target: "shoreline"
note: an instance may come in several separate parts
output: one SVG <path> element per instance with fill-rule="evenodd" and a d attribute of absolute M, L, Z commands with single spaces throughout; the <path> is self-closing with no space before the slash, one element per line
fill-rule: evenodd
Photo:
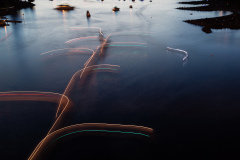
<path fill-rule="evenodd" d="M 175 9 L 197 11 L 229 11 L 234 12 L 230 15 L 218 17 L 208 18 L 189 20 L 184 20 L 184 22 L 196 25 L 204 27 L 201 29 L 206 33 L 211 33 L 211 29 L 228 29 L 226 28 L 233 29 L 240 29 L 240 13 L 239 8 L 228 7 L 224 7 L 223 4 L 223 2 L 219 2 L 220 4 L 215 3 L 217 4 L 212 5 L 211 2 L 200 1 L 196 1 L 192 2 L 178 2 L 181 4 L 207 4 L 207 6 L 191 7 L 180 7 Z"/>
<path fill-rule="evenodd" d="M 0 16 L 4 16 L 12 14 L 18 10 L 25 8 L 30 8 L 35 6 L 36 5 L 30 2 L 25 1 L 21 1 L 19 2 L 14 4 L 10 6 L 9 4 L 9 6 L 4 8 L 0 8 Z"/>
<path fill-rule="evenodd" d="M 205 1 L 188 1 L 186 2 L 179 2 L 179 4 L 188 4 L 197 5 L 204 4 L 208 4 L 211 2 Z"/>

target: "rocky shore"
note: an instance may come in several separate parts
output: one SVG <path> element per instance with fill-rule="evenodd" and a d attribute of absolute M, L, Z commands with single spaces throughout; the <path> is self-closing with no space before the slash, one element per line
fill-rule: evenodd
<path fill-rule="evenodd" d="M 196 5 L 207 4 L 211 3 L 208 1 L 190 1 L 186 2 L 179 2 L 179 4 L 189 4 Z"/>
<path fill-rule="evenodd" d="M 233 13 L 233 14 L 225 16 L 214 18 L 209 18 L 193 20 L 186 20 L 185 22 L 197 25 L 204 26 L 214 29 L 230 28 L 231 29 L 240 29 L 240 14 L 238 13 Z"/>
<path fill-rule="evenodd" d="M 7 15 L 12 14 L 18 10 L 21 9 L 25 8 L 29 8 L 30 6 L 30 8 L 35 6 L 36 5 L 32 3 L 27 1 L 19 1 L 12 3 L 8 2 L 10 3 L 4 3 L 4 5 L 1 5 L 1 2 L 0 5 L 5 7 L 1 8 L 0 9 L 0 16 L 4 16 Z"/>
<path fill-rule="evenodd" d="M 218 10 L 225 11 L 229 11 L 234 12 L 230 15 L 220 17 L 208 18 L 193 20 L 187 20 L 183 21 L 185 22 L 196 25 L 203 26 L 202 31 L 204 31 L 206 33 L 211 33 L 211 29 L 221 29 L 225 28 L 234 29 L 240 29 L 240 9 L 239 5 L 230 5 L 229 2 L 221 1 L 195 1 L 191 2 L 178 2 L 181 4 L 191 4 L 193 5 L 206 4 L 206 6 L 190 7 L 180 7 L 176 9 L 198 11 L 220 11 Z"/>

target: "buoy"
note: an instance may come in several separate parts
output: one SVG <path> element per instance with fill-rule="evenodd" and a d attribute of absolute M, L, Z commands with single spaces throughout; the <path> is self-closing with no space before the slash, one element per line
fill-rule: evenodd
<path fill-rule="evenodd" d="M 210 55 L 213 56 L 213 54 Z"/>
<path fill-rule="evenodd" d="M 87 18 L 91 17 L 90 12 L 87 10 L 86 14 Z"/>

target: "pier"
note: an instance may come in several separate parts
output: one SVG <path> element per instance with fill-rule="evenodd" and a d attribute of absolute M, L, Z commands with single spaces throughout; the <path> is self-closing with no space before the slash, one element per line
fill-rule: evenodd
<path fill-rule="evenodd" d="M 22 21 L 11 20 L 7 20 L 7 18 L 5 17 L 0 17 L 5 20 L 1 20 L 0 18 L 0 26 L 9 26 L 8 22 L 11 22 L 16 24 L 17 23 L 22 23 Z"/>
<path fill-rule="evenodd" d="M 5 22 L 9 22 L 18 23 L 22 23 L 22 21 L 10 20 L 5 20 Z"/>

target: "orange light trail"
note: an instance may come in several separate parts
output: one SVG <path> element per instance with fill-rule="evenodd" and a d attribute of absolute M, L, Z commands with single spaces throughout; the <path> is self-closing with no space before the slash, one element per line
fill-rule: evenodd
<path fill-rule="evenodd" d="M 50 134 L 49 134 L 39 143 L 30 156 L 28 160 L 36 159 L 39 155 L 43 154 L 44 150 L 56 139 L 64 135 L 75 132 L 80 131 L 88 130 L 97 131 L 108 130 L 109 132 L 105 134 L 111 134 L 117 131 L 119 132 L 120 131 L 127 133 L 127 132 L 131 133 L 135 132 L 140 134 L 151 135 L 153 134 L 153 129 L 148 127 L 132 125 L 113 124 L 101 123 L 83 123 L 81 124 L 77 124 L 65 127 L 55 131 Z"/>
<path fill-rule="evenodd" d="M 106 44 L 117 43 L 132 43 L 141 44 L 145 44 L 147 43 L 133 42 L 115 42 L 107 43 L 108 40 L 110 36 L 120 34 L 128 34 L 129 35 L 134 34 L 138 34 L 142 35 L 140 34 L 149 35 L 153 35 L 153 33 L 151 32 L 117 32 L 113 33 L 110 33 L 102 44 L 101 51 L 99 55 L 101 55 L 103 53 L 103 49 Z"/>
<path fill-rule="evenodd" d="M 101 55 L 103 52 L 103 48 L 107 42 L 107 41 L 111 34 L 110 33 L 102 44 L 101 47 L 102 45 L 101 50 L 101 51 L 99 55 Z"/>
<path fill-rule="evenodd" d="M 85 67 L 88 66 L 88 65 L 93 58 L 96 54 L 97 50 L 99 49 L 101 45 L 100 44 L 94 52 L 93 52 L 92 56 L 88 59 L 84 65 Z"/>
<path fill-rule="evenodd" d="M 63 95 L 64 95 L 67 93 L 68 87 L 69 89 L 72 84 L 75 78 L 75 76 L 81 72 L 82 72 L 83 69 L 82 69 L 78 71 L 72 76 L 72 77 L 65 90 Z M 58 111 L 59 112 L 62 100 L 61 98 L 56 114 L 55 118 L 56 117 L 57 119 L 58 115 Z M 61 113 L 63 112 L 67 106 L 65 106 L 65 107 Z M 58 116 L 60 117 L 61 114 Z M 50 130 L 49 133 L 51 130 L 50 128 Z"/>
<path fill-rule="evenodd" d="M 149 35 L 156 36 L 156 34 L 152 32 L 115 32 L 110 34 L 113 36 L 118 35 Z"/>
<path fill-rule="evenodd" d="M 103 35 L 102 30 L 100 27 L 69 27 L 73 30 L 78 30 L 91 29 L 99 29 L 99 33 L 102 35 Z"/>
<path fill-rule="evenodd" d="M 83 74 L 85 70 L 92 70 L 93 68 L 104 67 L 109 67 L 118 68 L 121 66 L 117 65 L 102 64 L 100 65 L 95 65 L 87 67 L 85 67 L 85 68 L 78 71 L 74 74 L 66 88 L 63 95 L 67 97 L 66 95 L 68 95 L 68 94 L 71 90 L 76 80 L 79 76 L 81 73 L 81 75 Z M 58 109 L 56 115 L 57 118 L 53 125 L 47 134 L 47 135 L 38 145 L 33 152 L 29 158 L 29 160 L 33 159 L 33 155 L 34 157 L 36 153 L 37 153 L 39 149 L 46 140 L 47 140 L 48 136 L 57 131 L 59 131 L 62 129 L 58 130 L 52 132 L 53 129 L 57 123 L 60 119 L 65 110 L 67 109 L 68 105 L 69 104 L 65 105 L 65 106 L 61 113 L 60 113 L 58 117 L 58 113 L 61 107 L 62 99 L 63 98 L 61 98 Z"/>
<path fill-rule="evenodd" d="M 76 52 L 76 53 L 80 52 L 85 53 L 86 51 L 73 50 L 69 51 L 72 52 Z"/>
<path fill-rule="evenodd" d="M 68 85 L 65 90 L 63 95 L 66 95 L 66 92 L 71 84 L 75 76 L 79 74 L 80 73 L 81 73 L 79 77 L 81 78 L 85 70 L 88 66 L 88 65 L 94 56 L 95 56 L 96 52 L 100 46 L 101 45 L 99 45 L 96 50 L 95 52 L 94 50 L 92 55 L 87 61 L 84 65 L 85 67 L 74 74 L 71 79 Z M 57 112 L 56 113 L 56 117 L 57 117 L 60 107 L 61 101 L 61 99 L 59 105 Z M 66 105 L 65 109 L 67 107 Z M 50 129 L 49 133 L 51 131 Z"/>
<path fill-rule="evenodd" d="M 147 47 L 143 45 L 148 43 L 133 42 L 112 42 L 110 43 L 105 43 L 109 45 L 107 46 L 118 46 L 121 47 L 119 46 L 128 47 Z"/>
<path fill-rule="evenodd" d="M 126 44 L 124 43 L 131 44 L 147 44 L 147 43 L 133 42 L 113 42 L 109 43 L 105 43 L 108 44 L 115 44 L 118 43 L 116 44 L 121 43 Z"/>
<path fill-rule="evenodd" d="M 90 36 L 86 37 L 83 37 L 72 39 L 68 41 L 64 42 L 66 43 L 70 43 L 81 40 L 92 39 L 97 39 L 100 37 L 94 36 Z"/>
<path fill-rule="evenodd" d="M 56 114 L 56 119 L 54 123 L 47 134 L 43 139 L 36 147 L 28 159 L 29 160 L 37 159 L 48 145 L 60 138 L 73 133 L 79 133 L 83 131 L 106 131 L 107 134 L 124 133 L 135 133 L 135 135 L 148 135 L 153 133 L 153 129 L 147 127 L 132 125 L 111 124 L 101 123 L 89 123 L 77 124 L 57 129 L 56 126 L 59 122 L 65 112 L 66 109 L 70 106 L 69 99 L 67 103 L 64 102 L 64 97 L 68 98 L 69 93 L 70 94 L 73 87 L 77 80 L 79 81 L 83 79 L 83 75 L 87 74 L 91 72 L 97 72 L 101 71 L 106 72 L 118 72 L 120 67 L 119 65 L 102 64 L 89 66 L 93 59 L 96 55 L 98 50 L 100 49 L 100 56 L 103 52 L 103 47 L 107 44 L 125 43 L 136 44 L 145 44 L 147 43 L 133 42 L 117 42 L 107 43 L 108 39 L 113 34 L 109 34 L 102 44 L 100 45 L 94 50 L 87 48 L 77 48 L 82 49 L 90 50 L 93 52 L 92 56 L 88 59 L 84 65 L 84 68 L 78 71 L 73 75 L 60 99 L 58 108 Z M 115 34 L 122 34 L 124 33 L 129 35 L 130 33 L 134 34 L 151 35 L 147 32 L 121 32 L 119 33 L 112 33 Z M 100 31 L 99 33 L 103 35 L 100 27 L 70 27 L 74 30 L 78 30 L 90 28 L 98 28 Z M 46 52 L 42 53 L 41 55 L 57 51 L 68 49 L 73 49 L 71 48 L 65 48 L 63 49 L 59 49 Z M 88 39 L 90 37 L 82 37 L 74 39 L 65 42 L 70 43 L 76 40 L 84 39 L 84 38 Z M 41 94 L 37 95 L 41 97 Z M 66 105 L 62 105 L 63 102 Z"/>
<path fill-rule="evenodd" d="M 103 43 L 104 44 L 99 45 L 93 53 L 92 55 L 87 61 L 84 65 L 85 67 L 74 74 L 65 90 L 63 94 L 63 95 L 67 95 L 69 93 L 67 92 L 70 87 L 70 91 L 73 85 L 74 80 L 76 79 L 75 77 L 80 74 L 79 78 L 81 79 L 85 71 L 89 66 L 88 66 L 91 61 L 96 54 L 97 50 L 101 47 L 101 51 L 99 55 L 101 55 L 103 51 L 103 48 L 111 34 L 109 34 Z M 65 107 L 62 112 L 61 112 L 59 116 L 58 115 L 60 108 L 61 101 L 60 101 L 58 109 L 56 115 L 56 117 L 60 118 L 62 114 L 66 108 L 68 106 L 65 106 Z M 52 127 L 49 131 L 48 134 L 49 134 L 57 122 L 59 120 L 57 119 Z M 73 28 L 90 28 L 88 27 L 70 27 Z M 134 43 L 140 43 L 138 42 L 131 42 Z M 95 28 L 99 28 L 97 27 L 92 27 Z M 128 31 L 127 33 L 129 33 Z"/>
<path fill-rule="evenodd" d="M 89 50 L 93 52 L 94 54 L 94 50 L 87 48 L 65 48 L 61 49 L 58 49 L 46 52 L 40 54 L 40 55 L 44 55 L 48 53 L 51 53 L 57 51 L 65 50 L 69 49 L 75 51 L 73 52 L 77 52 L 76 49 Z M 83 51 L 78 51 L 81 52 L 85 52 Z"/>
<path fill-rule="evenodd" d="M 78 71 L 73 75 L 65 90 L 63 95 L 68 96 L 68 95 L 72 89 L 75 82 L 78 77 L 81 79 L 80 75 L 82 76 L 84 73 L 85 70 L 87 72 L 92 70 L 92 69 L 104 67 L 115 69 L 118 69 L 119 71 L 120 66 L 118 65 L 102 64 L 100 65 L 96 65 L 85 67 L 85 68 Z M 59 105 L 59 106 L 56 113 L 56 117 L 58 117 L 58 115 L 61 105 L 62 107 L 61 103 L 61 99 Z M 62 110 L 61 114 L 63 112 Z M 117 72 L 116 70 L 115 72 Z"/>
<path fill-rule="evenodd" d="M 48 92 L 30 91 L 13 91 L 9 92 L 0 92 L 0 101 L 43 101 L 59 103 L 61 99 L 63 102 L 62 106 L 67 105 L 68 105 L 69 101 L 69 98 L 66 96 L 58 93 Z"/>
<path fill-rule="evenodd" d="M 57 97 L 57 96 L 48 95 L 44 94 L 0 94 L 0 97 L 7 96 L 44 96 Z"/>

